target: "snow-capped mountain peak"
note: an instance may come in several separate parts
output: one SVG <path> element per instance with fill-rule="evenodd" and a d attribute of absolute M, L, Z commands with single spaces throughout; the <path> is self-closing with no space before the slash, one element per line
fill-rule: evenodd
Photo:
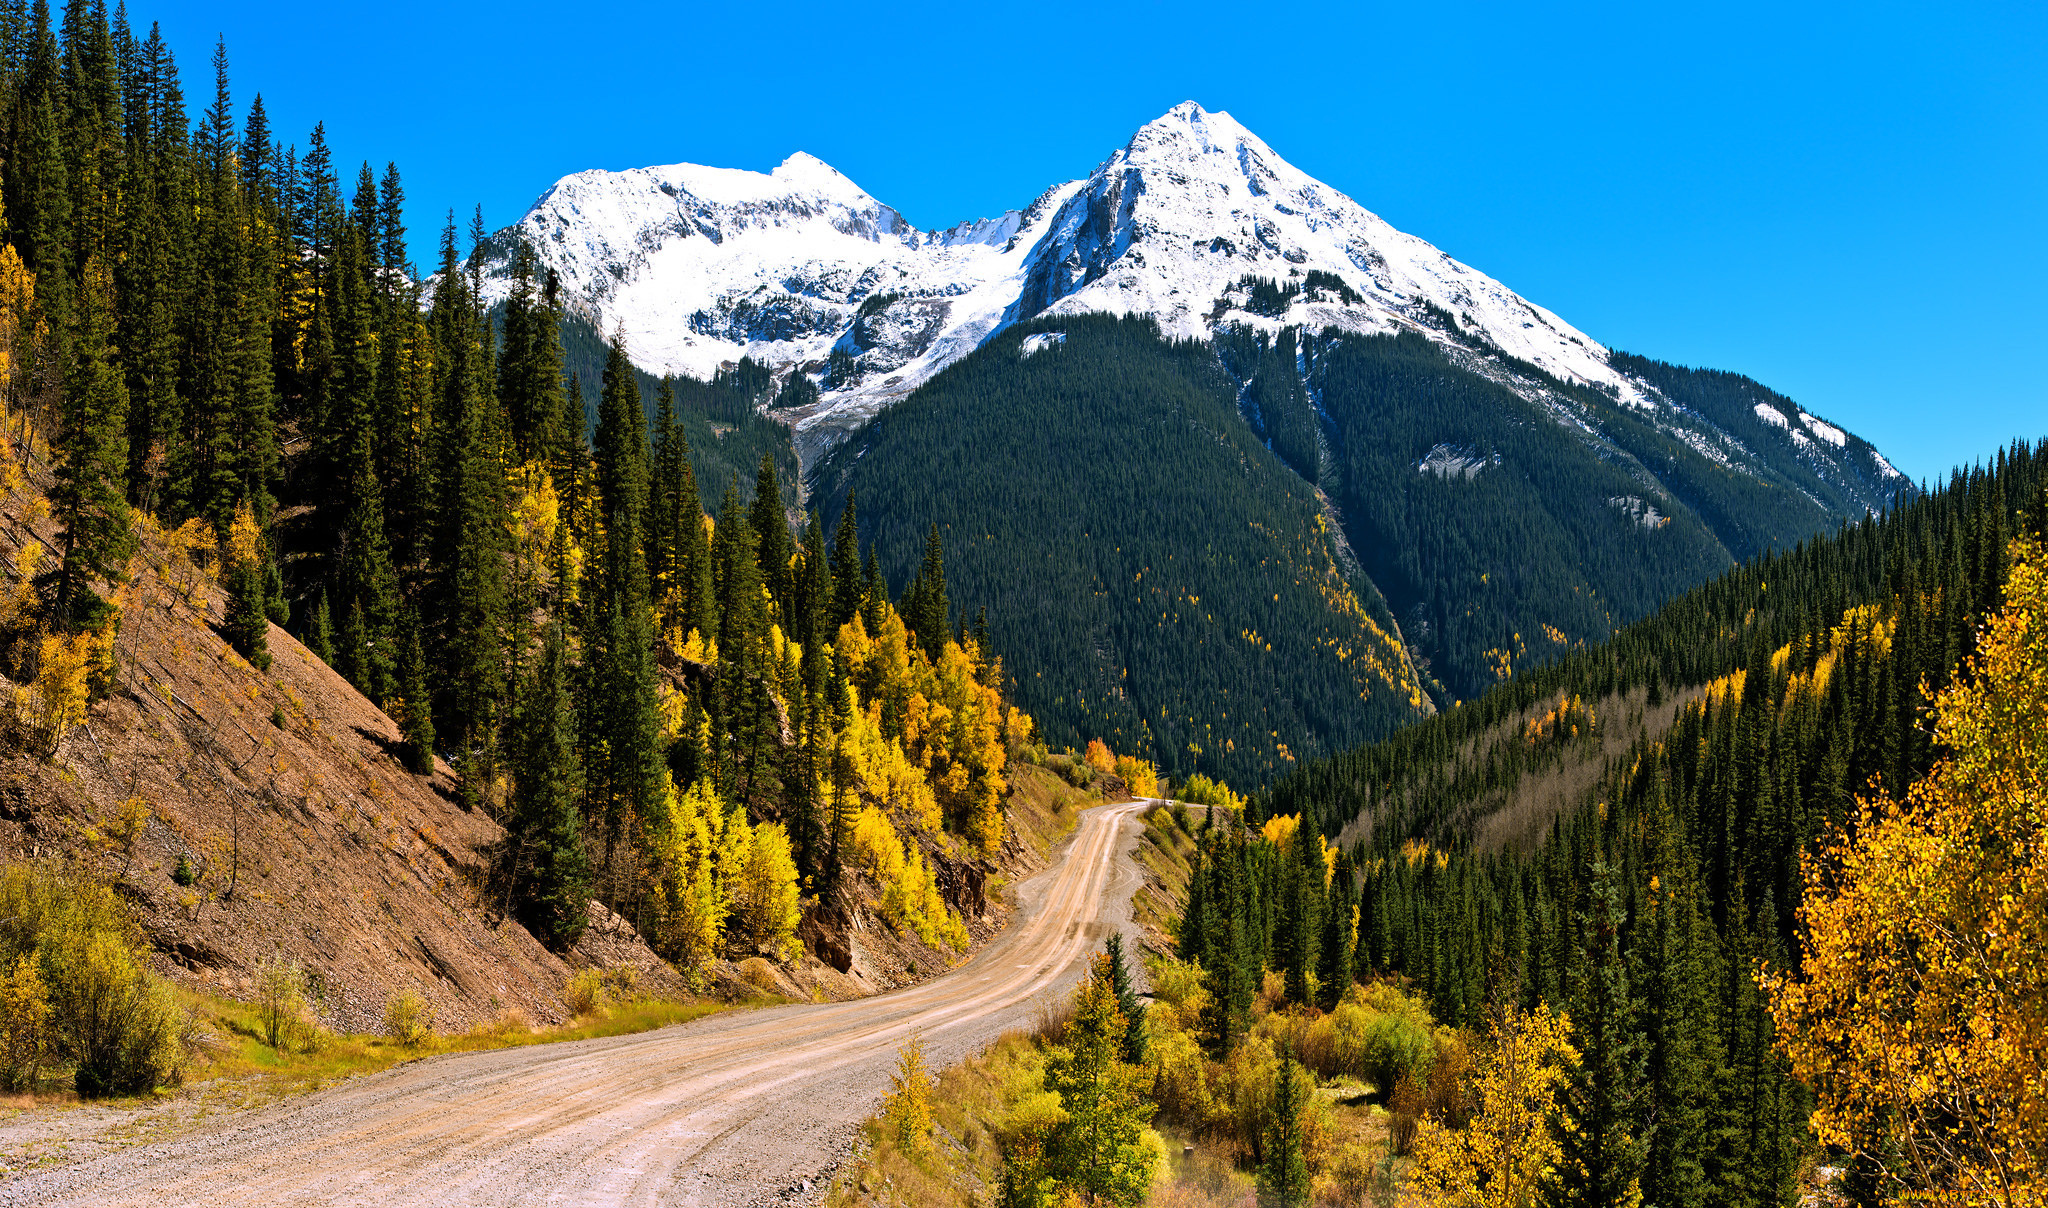
<path fill-rule="evenodd" d="M 1460 363 L 1516 386 L 1532 399 L 1544 391 L 1541 376 L 1593 387 L 1613 400 L 1677 419 L 1656 389 L 1614 367 L 1608 349 L 1503 284 L 1391 225 L 1350 198 L 1296 168 L 1234 118 L 1187 101 L 1145 125 L 1084 179 L 1053 186 L 1025 208 L 924 232 L 827 163 L 798 151 L 767 173 L 684 164 L 565 176 L 513 228 L 494 239 L 487 301 L 509 292 L 510 235 L 526 241 L 562 282 L 565 298 L 603 333 L 622 332 L 629 357 L 648 371 L 707 377 L 744 356 L 817 381 L 820 402 L 787 416 L 806 464 L 843 436 L 1011 323 L 1088 312 L 1149 315 L 1172 337 L 1208 339 L 1224 327 L 1377 333 L 1415 331 L 1445 346 Z M 1695 436 L 1718 447 L 1734 439 L 1719 431 Z"/>

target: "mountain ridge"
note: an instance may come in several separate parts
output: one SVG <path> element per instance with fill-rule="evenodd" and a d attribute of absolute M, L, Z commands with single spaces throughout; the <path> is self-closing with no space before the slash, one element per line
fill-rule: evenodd
<path fill-rule="evenodd" d="M 484 247 L 487 300 L 509 292 L 512 245 L 523 238 L 563 283 L 569 306 L 606 334 L 619 333 L 633 361 L 651 372 L 705 378 L 746 356 L 769 366 L 779 378 L 802 372 L 819 387 L 818 401 L 783 412 L 806 470 L 851 431 L 1005 328 L 1025 319 L 1083 313 L 1151 315 L 1168 337 L 1209 341 L 1225 330 L 1332 330 L 1356 335 L 1418 333 L 1497 381 L 1513 382 L 1516 363 L 1650 414 L 1704 454 L 1727 465 L 1754 461 L 1746 444 L 1617 363 L 1615 352 L 1497 280 L 1392 226 L 1345 194 L 1301 172 L 1233 118 L 1187 100 L 1141 128 L 1085 178 L 1052 185 L 1025 207 L 924 232 L 819 159 L 798 151 L 768 174 L 684 164 L 566 176 Z M 1808 442 L 1799 455 L 1835 478 L 1873 482 L 1860 502 L 1873 509 L 1905 482 L 1882 456 L 1844 428 L 1800 411 L 1786 430 Z M 1277 306 L 1261 303 L 1259 283 L 1300 287 Z"/>

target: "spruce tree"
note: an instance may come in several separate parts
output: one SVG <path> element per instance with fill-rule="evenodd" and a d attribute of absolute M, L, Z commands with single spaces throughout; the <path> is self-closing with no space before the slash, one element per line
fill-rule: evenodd
<path fill-rule="evenodd" d="M 54 482 L 49 495 L 61 527 L 58 540 L 61 559 L 55 570 L 54 619 L 67 628 L 97 628 L 105 618 L 106 605 L 92 589 L 93 580 L 120 581 L 135 544 L 125 489 L 127 461 L 124 445 L 128 402 L 125 382 L 114 361 L 115 316 L 111 277 L 96 259 L 86 265 L 78 307 L 78 327 L 65 387 L 61 427 L 55 450 Z"/>
<path fill-rule="evenodd" d="M 1561 1099 L 1561 1163 L 1545 1195 L 1549 1203 L 1597 1208 L 1632 1208 L 1641 1201 L 1641 1186 L 1652 1122 L 1639 972 L 1624 943 L 1627 914 L 1615 870 L 1602 861 L 1590 867 L 1580 930 L 1584 957 L 1574 999 L 1574 1037 L 1582 1057 L 1569 1074 Z"/>
<path fill-rule="evenodd" d="M 402 641 L 400 652 L 400 699 L 394 720 L 398 723 L 404 743 L 406 766 L 416 774 L 427 775 L 433 770 L 436 739 L 431 695 L 428 683 L 428 667 L 418 616 L 408 608 L 401 617 Z"/>
<path fill-rule="evenodd" d="M 1135 991 L 1124 950 L 1122 931 L 1112 930 L 1106 940 L 1103 959 L 1119 1009 L 1127 1024 L 1120 1051 L 1122 1061 L 1142 1067 L 1148 1063 L 1148 1039 L 1146 1025 L 1146 1008 Z"/>
<path fill-rule="evenodd" d="M 1307 1070 L 1289 1057 L 1284 1057 L 1271 1086 L 1266 1125 L 1261 1141 L 1263 1156 L 1256 1178 L 1260 1205 L 1275 1208 L 1306 1208 L 1312 1186 L 1303 1150 L 1302 1116 L 1313 1090 L 1313 1081 Z"/>
<path fill-rule="evenodd" d="M 513 762 L 514 872 L 520 918 L 544 941 L 558 947 L 573 944 L 585 928 L 592 871 L 582 835 L 582 777 L 574 709 L 569 690 L 568 654 L 560 622 L 548 625 L 538 666 L 522 694 Z"/>
<path fill-rule="evenodd" d="M 943 548 L 937 524 L 932 522 L 926 539 L 923 560 L 916 578 L 916 597 L 905 619 L 929 657 L 936 662 L 949 636 L 950 603 L 948 599 L 943 564 Z"/>
<path fill-rule="evenodd" d="M 794 584 L 791 565 L 795 551 L 781 497 L 772 453 L 764 453 L 757 474 L 755 495 L 749 511 L 749 520 L 756 544 L 756 556 L 764 585 L 774 606 L 774 619 L 788 632 L 792 626 Z"/>
<path fill-rule="evenodd" d="M 831 565 L 834 593 L 829 615 L 829 626 L 833 635 L 859 612 L 863 589 L 862 563 L 857 523 L 855 497 L 849 490 L 834 533 Z"/>

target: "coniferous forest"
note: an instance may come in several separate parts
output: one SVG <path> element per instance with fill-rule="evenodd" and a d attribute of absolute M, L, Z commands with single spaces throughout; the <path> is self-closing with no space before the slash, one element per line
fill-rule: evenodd
<path fill-rule="evenodd" d="M 1926 1045 L 1942 1026 L 1979 1030 L 1962 1048 L 1997 1064 L 1997 1031 L 2040 1017 L 2038 987 L 1991 967 L 1947 981 L 1912 951 L 1937 939 L 1899 939 L 1839 904 L 1875 900 L 1862 845 L 1920 834 L 1895 803 L 1923 800 L 1970 768 L 2028 767 L 2013 745 L 2038 747 L 2039 683 L 2013 690 L 2013 661 L 1979 640 L 1992 621 L 2032 641 L 2038 667 L 2040 542 L 2048 530 L 2048 447 L 2017 444 L 1929 495 L 1825 539 L 1757 559 L 1619 634 L 1383 743 L 1303 767 L 1249 801 L 1250 830 L 1206 829 L 1177 943 L 1203 977 L 1208 1042 L 1227 1054 L 1250 1030 L 1264 977 L 1281 978 L 1285 1002 L 1336 1009 L 1354 977 L 1402 985 L 1496 1062 L 1473 1081 L 1462 1040 L 1433 1049 L 1457 1074 L 1432 1073 L 1429 1043 L 1389 1066 L 1382 1080 L 1419 1184 L 1447 1197 L 1547 1170 L 1528 1186 L 1558 1203 L 1773 1204 L 1790 1202 L 1819 1137 L 1845 1169 L 1839 1191 L 1857 1204 L 1999 1181 L 1984 1170 L 2038 1137 L 2012 1121 L 1984 1069 L 1930 1071 L 1927 1102 L 1889 1090 L 1868 1044 L 1904 1011 Z M 1986 851 L 2023 851 L 2030 823 L 2013 818 L 1966 841 L 1969 891 L 2005 895 L 1987 914 L 2039 909 L 2005 856 L 1992 889 Z M 1819 986 L 1883 976 L 1924 988 L 1940 1024 L 1841 988 L 1825 1010 L 1811 1005 Z M 1586 771 L 1569 800 L 1509 832 L 1487 832 L 1487 816 L 1557 799 L 1535 791 L 1573 764 Z M 1480 1149 L 1519 1113 L 1533 1147 L 1514 1161 L 1489 1162 Z M 1470 1094 L 1513 1067 L 1547 1089 L 1514 1101 Z M 1998 1010 L 1956 1018 L 1972 976 L 2004 983 Z M 1954 923 L 1932 889 L 1893 895 L 1894 907 Z M 1954 719 L 1980 697 L 2005 701 L 1972 731 Z M 1547 1039 L 1534 1022 L 1553 1010 L 1566 1031 Z M 1534 835 L 1528 842 L 1475 841 L 1486 833 Z"/>
<path fill-rule="evenodd" d="M 9 611 L 2 671 L 16 682 L 48 685 L 79 663 L 95 696 L 115 683 L 124 570 L 143 533 L 217 556 L 230 599 L 225 631 L 242 657 L 263 669 L 270 623 L 281 624 L 397 721 L 415 771 L 446 761 L 465 808 L 489 812 L 507 827 L 491 894 L 550 943 L 573 941 L 594 895 L 634 922 L 659 952 L 685 965 L 726 952 L 792 953 L 800 894 L 827 892 L 853 867 L 878 883 L 891 921 L 946 949 L 967 941 L 911 828 L 971 857 L 1002 844 L 1005 750 L 1030 738 L 1030 719 L 1003 703 L 1001 668 L 950 608 L 936 534 L 899 608 L 846 512 L 833 545 L 816 518 L 792 527 L 793 461 L 760 406 L 770 381 L 750 361 L 710 382 L 650 379 L 563 309 L 557 287 L 521 248 L 510 299 L 489 311 L 478 300 L 482 215 L 440 231 L 430 274 L 414 267 L 398 166 L 337 165 L 320 125 L 294 143 L 270 127 L 261 96 L 236 97 L 224 46 L 217 48 L 195 118 L 165 40 L 92 2 L 68 6 L 58 27 L 42 3 L 0 12 L 0 75 L 5 82 L 5 247 L 0 249 L 10 436 L 48 476 L 60 554 L 34 570 L 32 602 Z"/>

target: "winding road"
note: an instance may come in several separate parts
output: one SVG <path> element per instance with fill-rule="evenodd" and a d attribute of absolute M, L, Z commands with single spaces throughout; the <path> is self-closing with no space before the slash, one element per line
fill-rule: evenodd
<path fill-rule="evenodd" d="M 1005 931 L 959 968 L 925 984 L 863 1000 L 731 1012 L 641 1035 L 445 1056 L 408 1064 L 324 1092 L 230 1117 L 207 1131 L 0 1183 L 0 1205 L 379 1205 L 747 1205 L 808 1199 L 837 1164 L 855 1127 L 877 1108 L 904 1040 L 922 1033 L 935 1066 L 958 1060 L 1008 1029 L 1030 1023 L 1038 1007 L 1071 987 L 1109 929 L 1124 926 L 1140 874 L 1127 854 L 1146 800 L 1086 810 L 1056 863 L 1019 886 L 1020 911 Z"/>

